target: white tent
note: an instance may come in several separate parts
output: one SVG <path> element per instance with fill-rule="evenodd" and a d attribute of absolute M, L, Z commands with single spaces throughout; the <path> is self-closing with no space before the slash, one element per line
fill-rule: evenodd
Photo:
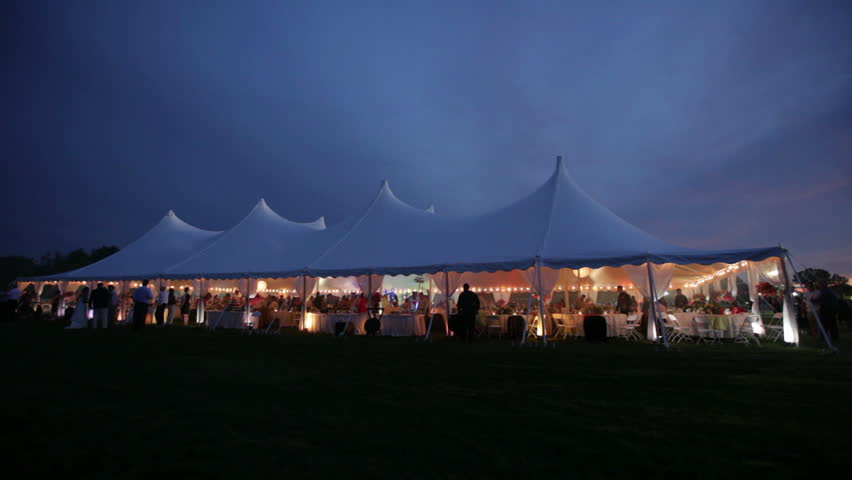
<path fill-rule="evenodd" d="M 670 286 L 675 270 L 685 278 L 698 279 L 715 269 L 745 261 L 758 262 L 774 257 L 783 259 L 786 253 L 781 247 L 708 251 L 685 248 L 662 241 L 623 220 L 584 192 L 571 178 L 560 158 L 551 177 L 531 194 L 503 208 L 473 216 L 449 217 L 435 214 L 433 207 L 422 211 L 397 199 L 386 181 L 361 215 L 341 224 L 326 229 L 322 219 L 308 224 L 293 223 L 280 217 L 261 200 L 239 224 L 220 236 L 184 224 L 171 213 L 156 228 L 111 258 L 60 278 L 135 279 L 147 277 L 229 279 L 250 278 L 319 278 L 425 274 L 518 271 L 526 283 L 546 296 L 560 283 L 583 283 L 581 269 L 597 269 L 593 275 L 607 277 L 607 283 L 622 282 L 629 278 L 645 297 L 658 298 Z M 796 342 L 795 319 L 792 312 L 785 316 L 785 340 Z M 566 280 L 563 272 L 578 270 Z M 789 283 L 786 271 L 778 278 Z"/>
<path fill-rule="evenodd" d="M 301 245 L 308 237 L 314 241 L 319 237 L 313 234 L 326 230 L 325 222 L 323 217 L 309 223 L 296 223 L 283 218 L 274 212 L 262 198 L 240 222 L 208 245 L 166 271 L 165 275 L 170 278 L 254 278 L 266 276 L 259 273 L 274 268 L 279 259 L 287 258 L 295 245 Z"/>
<path fill-rule="evenodd" d="M 178 218 L 170 209 L 165 216 L 152 228 L 136 240 L 112 255 L 91 265 L 66 273 L 38 278 L 39 281 L 64 280 L 134 280 L 159 277 L 168 268 L 215 240 L 222 232 L 203 230 L 195 227 Z"/>
<path fill-rule="evenodd" d="M 540 261 L 541 267 L 570 268 L 634 265 L 653 263 L 701 264 L 730 263 L 745 260 L 757 261 L 784 254 L 780 247 L 737 250 L 705 251 L 676 246 L 660 240 L 623 220 L 590 197 L 567 175 L 560 158 L 555 172 L 545 184 L 528 196 L 506 207 L 477 216 L 451 218 L 427 214 L 398 200 L 385 181 L 374 200 L 338 242 L 307 266 L 309 273 L 319 276 L 344 276 L 371 273 L 390 275 L 431 273 L 442 271 L 471 272 L 528 269 Z"/>

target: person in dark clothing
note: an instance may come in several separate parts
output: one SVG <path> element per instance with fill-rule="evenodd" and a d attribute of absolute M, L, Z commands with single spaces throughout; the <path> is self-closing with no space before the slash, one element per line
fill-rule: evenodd
<path fill-rule="evenodd" d="M 623 286 L 619 285 L 617 288 L 618 293 L 616 310 L 622 314 L 630 314 L 631 299 L 629 295 L 624 291 Z"/>
<path fill-rule="evenodd" d="M 98 283 L 97 286 L 92 293 L 90 299 L 91 305 L 94 311 L 93 328 L 107 328 L 109 312 L 110 302 L 111 297 L 109 291 L 104 287 L 103 283 Z"/>
<path fill-rule="evenodd" d="M 838 323 L 837 318 L 839 299 L 831 289 L 827 287 L 826 282 L 820 282 L 816 284 L 817 290 L 811 294 L 811 300 L 822 324 L 832 341 L 837 341 L 839 337 Z"/>
<path fill-rule="evenodd" d="M 175 315 L 177 310 L 177 300 L 174 288 L 169 288 L 168 292 L 167 306 L 166 325 L 172 325 L 174 320 Z"/>
<path fill-rule="evenodd" d="M 475 293 L 471 292 L 469 284 L 465 283 L 463 286 L 463 292 L 459 295 L 457 305 L 460 323 L 460 333 L 461 340 L 467 343 L 471 343 L 473 338 L 475 321 L 478 312 L 480 308 L 480 303 L 478 297 Z"/>
<path fill-rule="evenodd" d="M 191 302 L 190 288 L 185 286 L 184 290 L 184 294 L 181 300 L 181 312 L 183 323 L 185 326 L 189 324 L 189 319 L 191 308 Z"/>
<path fill-rule="evenodd" d="M 676 295 L 674 303 L 675 307 L 679 309 L 683 309 L 687 307 L 689 303 L 688 298 L 683 294 L 681 289 L 676 289 Z"/>

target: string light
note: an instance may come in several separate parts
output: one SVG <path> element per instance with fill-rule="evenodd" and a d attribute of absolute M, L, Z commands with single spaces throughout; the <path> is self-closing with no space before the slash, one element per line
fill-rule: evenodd
<path fill-rule="evenodd" d="M 728 266 L 691 283 L 686 283 L 683 287 L 690 288 L 695 288 L 718 277 L 727 276 L 749 265 L 747 261 L 742 261 Z"/>

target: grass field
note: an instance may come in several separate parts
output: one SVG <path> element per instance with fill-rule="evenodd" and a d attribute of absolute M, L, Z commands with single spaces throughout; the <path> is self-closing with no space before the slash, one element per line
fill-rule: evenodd
<path fill-rule="evenodd" d="M 444 340 L 424 344 L 401 338 L 336 338 L 292 332 L 281 336 L 247 336 L 207 332 L 197 328 L 148 329 L 141 336 L 122 328 L 103 331 L 65 331 L 56 324 L 0 324 L 0 348 L 5 374 L 1 408 L 5 472 L 61 474 L 72 478 L 108 476 L 143 477 L 164 473 L 226 477 L 270 475 L 323 477 L 442 478 L 487 478 L 523 475 L 568 478 L 728 477 L 777 478 L 800 477 L 829 467 L 838 472 L 848 470 L 852 431 L 849 412 L 852 389 L 849 330 L 839 355 L 823 355 L 815 348 L 772 345 L 760 349 L 741 346 L 684 347 L 678 352 L 657 352 L 653 345 L 560 343 L 551 349 L 513 348 L 507 342 L 483 341 L 467 346 Z"/>

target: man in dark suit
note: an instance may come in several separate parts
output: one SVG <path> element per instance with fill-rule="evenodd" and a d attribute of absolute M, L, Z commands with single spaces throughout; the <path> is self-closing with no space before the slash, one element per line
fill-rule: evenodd
<path fill-rule="evenodd" d="M 618 285 L 617 290 L 619 293 L 617 299 L 617 305 L 616 309 L 618 313 L 625 314 L 629 314 L 631 305 L 631 299 L 629 295 L 624 291 L 623 286 Z"/>
<path fill-rule="evenodd" d="M 675 302 L 675 307 L 679 309 L 684 309 L 689 305 L 689 301 L 687 297 L 683 294 L 681 289 L 677 289 L 676 292 Z"/>
<path fill-rule="evenodd" d="M 460 322 L 460 332 L 461 340 L 467 343 L 471 343 L 473 338 L 475 321 L 478 312 L 480 308 L 480 303 L 478 297 L 475 293 L 471 292 L 469 284 L 465 283 L 463 286 L 463 292 L 459 295 L 457 305 Z"/>

